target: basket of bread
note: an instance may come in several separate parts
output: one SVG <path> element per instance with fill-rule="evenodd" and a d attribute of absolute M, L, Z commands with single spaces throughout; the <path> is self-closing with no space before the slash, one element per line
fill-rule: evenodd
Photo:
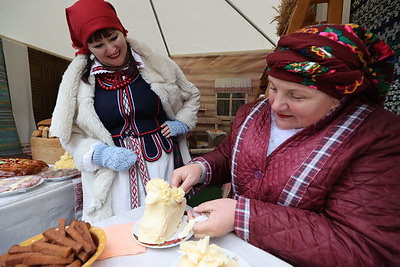
<path fill-rule="evenodd" d="M 32 136 L 30 142 L 32 153 L 32 159 L 36 159 L 41 160 L 49 164 L 54 164 L 65 152 L 60 143 L 59 138 L 50 135 L 51 119 L 45 119 L 37 123 L 37 129 L 32 132 Z"/>
<path fill-rule="evenodd" d="M 17 245 L 11 246 L 7 252 L 0 256 L 0 266 L 4 267 L 13 266 L 64 266 L 73 267 L 80 266 L 89 267 L 97 259 L 103 250 L 106 242 L 106 233 L 100 228 L 93 226 L 86 222 L 77 220 L 73 220 L 69 226 L 66 226 L 66 220 L 63 218 L 58 221 L 58 228 L 49 228 L 42 233 L 27 240 Z"/>

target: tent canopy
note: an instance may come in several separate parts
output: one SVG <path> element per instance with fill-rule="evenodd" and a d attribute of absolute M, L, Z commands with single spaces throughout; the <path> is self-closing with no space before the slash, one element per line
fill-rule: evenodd
<path fill-rule="evenodd" d="M 125 0 L 108 0 L 114 5 L 123 24 L 129 31 L 129 36 L 145 43 L 170 56 L 184 55 L 233 53 L 273 49 L 278 38 L 276 34 L 276 23 L 270 23 L 277 14 L 273 7 L 278 7 L 280 0 L 143 0 L 130 1 Z M 51 0 L 1 0 L 0 11 L 0 35 L 7 37 L 32 46 L 68 58 L 73 58 L 75 51 L 72 47 L 65 18 L 65 8 L 71 6 L 76 0 L 55 1 Z"/>

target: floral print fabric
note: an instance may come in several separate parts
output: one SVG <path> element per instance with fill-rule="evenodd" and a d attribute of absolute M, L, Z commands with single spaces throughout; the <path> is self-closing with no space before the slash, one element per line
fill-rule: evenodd
<path fill-rule="evenodd" d="M 281 37 L 276 50 L 267 56 L 267 74 L 278 78 L 306 85 L 314 89 L 320 90 L 338 99 L 349 94 L 357 94 L 369 90 L 368 96 L 375 98 L 370 101 L 383 104 L 393 78 L 395 56 L 390 47 L 371 32 L 360 26 L 353 24 L 336 25 L 332 24 L 310 26 L 299 30 L 292 34 Z"/>

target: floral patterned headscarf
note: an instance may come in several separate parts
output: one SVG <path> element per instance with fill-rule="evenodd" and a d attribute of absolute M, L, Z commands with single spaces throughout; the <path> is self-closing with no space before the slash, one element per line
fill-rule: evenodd
<path fill-rule="evenodd" d="M 368 95 L 378 99 L 369 99 L 373 102 L 383 104 L 393 79 L 395 54 L 388 45 L 371 32 L 360 26 L 353 24 L 336 25 L 332 24 L 326 24 L 306 27 L 288 35 L 282 36 L 275 51 L 267 56 L 267 74 L 277 78 L 306 85 L 311 88 L 319 90 L 335 98 L 340 99 L 345 95 L 352 94 L 357 94 L 364 91 L 371 91 Z"/>

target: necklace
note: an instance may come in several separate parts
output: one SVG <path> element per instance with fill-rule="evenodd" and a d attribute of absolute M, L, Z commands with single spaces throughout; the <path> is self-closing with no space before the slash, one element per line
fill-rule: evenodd
<path fill-rule="evenodd" d="M 135 77 L 135 75 L 130 76 L 126 76 L 126 72 L 124 71 L 118 71 L 120 72 L 108 73 L 104 73 L 96 75 L 96 79 L 99 85 L 105 90 L 111 91 L 112 90 L 116 90 L 125 87 L 133 81 Z"/>

